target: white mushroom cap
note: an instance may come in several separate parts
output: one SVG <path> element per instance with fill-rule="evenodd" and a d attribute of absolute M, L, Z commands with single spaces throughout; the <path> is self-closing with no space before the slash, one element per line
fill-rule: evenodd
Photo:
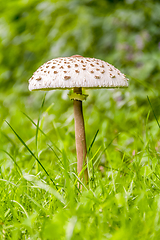
<path fill-rule="evenodd" d="M 128 87 L 128 79 L 117 69 L 112 65 L 104 61 L 98 59 L 92 58 L 87 58 L 77 55 L 69 57 L 65 57 L 53 59 L 45 63 L 40 67 L 37 70 L 29 80 L 29 91 L 36 90 L 49 90 L 58 88 L 59 89 L 68 89 L 76 87 L 91 88 L 107 88 L 124 87 Z"/>

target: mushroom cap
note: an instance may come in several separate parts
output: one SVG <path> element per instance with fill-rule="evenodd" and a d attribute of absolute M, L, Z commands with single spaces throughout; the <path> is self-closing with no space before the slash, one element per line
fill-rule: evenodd
<path fill-rule="evenodd" d="M 37 70 L 29 80 L 29 91 L 36 90 L 41 90 L 64 89 L 70 89 L 75 87 L 92 88 L 107 88 L 124 87 L 128 87 L 128 79 L 117 69 L 112 65 L 104 61 L 98 59 L 79 56 L 80 55 L 76 55 L 69 57 L 64 57 L 53 59 L 45 63 L 40 67 Z"/>

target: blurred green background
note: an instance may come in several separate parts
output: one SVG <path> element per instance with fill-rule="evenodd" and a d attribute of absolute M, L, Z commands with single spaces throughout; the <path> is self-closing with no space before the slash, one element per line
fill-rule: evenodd
<path fill-rule="evenodd" d="M 93 57 L 102 59 L 112 64 L 126 74 L 130 80 L 128 89 L 111 91 L 107 90 L 92 90 L 88 91 L 89 96 L 87 100 L 84 104 L 88 143 L 92 140 L 94 135 L 98 127 L 100 129 L 99 138 L 102 145 L 106 142 L 109 143 L 115 136 L 115 134 L 121 132 L 123 137 L 119 139 L 119 144 L 128 152 L 132 150 L 135 143 L 137 151 L 143 148 L 143 138 L 146 138 L 146 123 L 149 137 L 154 138 L 155 147 L 158 146 L 158 126 L 155 120 L 155 113 L 158 121 L 160 113 L 159 83 L 160 57 L 160 2 L 152 0 L 143 1 L 141 0 L 123 0 L 119 1 L 103 0 L 98 1 L 94 0 L 48 0 L 38 1 L 28 0 L 14 1 L 10 0 L 4 1 L 0 0 L 0 111 L 1 145 L 5 150 L 14 152 L 16 141 L 19 141 L 10 130 L 4 120 L 9 121 L 21 135 L 25 141 L 32 138 L 35 134 L 35 128 L 27 118 L 23 115 L 22 111 L 37 122 L 39 111 L 44 94 L 44 92 L 29 92 L 28 87 L 28 80 L 36 69 L 42 64 L 48 60 L 62 56 L 70 56 L 76 54 L 82 55 L 86 57 Z M 58 91 L 47 92 L 44 111 L 51 105 L 50 111 L 45 114 L 44 130 L 49 133 L 55 142 L 59 139 L 53 132 L 53 121 L 57 128 L 61 129 L 60 136 L 67 136 L 66 148 L 75 151 L 74 142 L 74 128 L 72 103 L 67 96 L 68 91 Z M 152 107 L 150 105 L 147 96 L 150 100 Z M 61 149 L 62 146 L 57 143 Z"/>
<path fill-rule="evenodd" d="M 82 55 L 86 57 L 93 57 L 102 59 L 112 64 L 126 74 L 130 80 L 128 89 L 111 91 L 107 90 L 91 90 L 87 92 L 89 96 L 87 100 L 84 104 L 88 144 L 90 143 L 97 129 L 100 129 L 99 136 L 100 144 L 108 143 L 114 138 L 116 133 L 122 132 L 119 138 L 120 144 L 128 152 L 132 150 L 135 143 L 137 151 L 144 147 L 142 139 L 146 137 L 145 133 L 146 122 L 148 123 L 147 127 L 149 136 L 154 138 L 155 147 L 157 146 L 159 137 L 158 133 L 159 129 L 155 120 L 154 112 L 158 120 L 160 113 L 159 83 L 160 57 L 160 2 L 151 0 L 144 1 L 140 0 L 126 0 L 116 1 L 102 0 L 98 1 L 94 0 L 54 0 L 32 1 L 26 0 L 16 1 L 8 0 L 0 2 L 0 111 L 1 145 L 7 151 L 15 151 L 15 142 L 17 141 L 17 149 L 19 145 L 19 141 L 10 130 L 4 121 L 5 120 L 9 121 L 21 135 L 25 141 L 32 138 L 35 134 L 35 128 L 22 113 L 22 111 L 37 122 L 39 111 L 44 94 L 44 92 L 29 92 L 28 87 L 28 80 L 36 69 L 42 64 L 48 60 L 62 56 L 70 56 L 76 54 Z M 72 103 L 67 96 L 68 91 L 56 91 L 47 92 L 44 111 L 53 104 L 49 111 L 45 115 L 44 130 L 50 134 L 52 139 L 56 142 L 58 138 L 53 132 L 53 121 L 57 128 L 61 129 L 60 136 L 67 136 L 66 148 L 75 151 L 74 140 L 74 128 Z M 148 96 L 152 105 L 152 110 L 147 98 Z M 58 147 L 62 147 L 58 142 Z"/>
<path fill-rule="evenodd" d="M 3 230 L 0 235 L 4 239 L 25 239 L 34 233 L 36 239 L 53 239 L 53 231 L 56 239 L 110 239 L 113 233 L 113 239 L 145 239 L 149 236 L 155 237 L 160 228 L 159 213 L 159 168 L 160 144 L 158 123 L 160 118 L 160 0 L 152 0 L 38 0 L 0 0 L 0 180 L 0 197 L 1 201 L 0 226 Z M 28 92 L 28 80 L 40 65 L 53 58 L 74 55 L 76 54 L 88 57 L 99 58 L 112 64 L 127 76 L 130 80 L 128 89 L 100 90 L 87 90 L 86 92 L 89 96 L 83 104 L 85 120 L 87 143 L 89 147 L 97 131 L 99 131 L 88 157 L 93 160 L 94 168 L 90 169 L 91 183 L 88 191 L 81 195 L 77 193 L 74 185 L 76 169 L 76 158 L 74 134 L 73 103 L 69 100 L 68 91 L 57 90 L 46 92 Z M 66 202 L 66 207 L 61 204 L 47 185 L 41 185 L 49 181 L 43 170 L 39 167 L 31 154 L 22 143 L 22 139 L 43 165 L 59 188 L 59 192 Z M 70 230 L 76 218 L 78 222 L 75 235 Z M 37 132 L 35 125 L 39 121 L 40 127 L 47 136 Z M 5 120 L 9 122 L 20 138 L 19 140 Z M 60 238 L 64 233 L 66 227 L 66 238 Z M 66 168 L 61 167 L 60 161 L 65 164 Z M 61 227 L 62 221 L 66 221 L 62 229 Z M 42 109 L 42 102 L 45 96 L 45 101 Z M 26 173 L 33 176 L 26 178 Z M 37 238 L 39 233 L 42 238 Z M 52 218 L 52 222 L 48 224 Z"/>

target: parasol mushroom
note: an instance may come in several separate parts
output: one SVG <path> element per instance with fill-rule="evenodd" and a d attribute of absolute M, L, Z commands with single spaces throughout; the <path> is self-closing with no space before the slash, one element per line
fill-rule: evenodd
<path fill-rule="evenodd" d="M 79 55 L 74 55 L 70 57 L 64 57 L 53 59 L 45 63 L 40 67 L 37 70 L 29 80 L 29 91 L 41 90 L 66 89 L 73 89 L 73 92 L 70 97 L 73 101 L 74 108 L 75 130 L 75 134 L 77 157 L 77 170 L 78 174 L 80 174 L 84 165 L 86 164 L 86 157 L 87 151 L 85 134 L 85 130 L 82 106 L 82 100 L 86 99 L 86 95 L 82 94 L 82 88 L 107 88 L 124 87 L 128 87 L 128 79 L 117 69 L 112 65 L 104 61 L 97 59 L 93 58 L 83 57 Z M 87 168 L 84 171 L 85 182 L 89 181 L 88 180 L 88 173 Z"/>

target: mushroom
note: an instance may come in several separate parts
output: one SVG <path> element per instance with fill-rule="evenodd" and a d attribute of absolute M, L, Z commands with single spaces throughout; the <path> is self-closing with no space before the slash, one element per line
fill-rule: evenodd
<path fill-rule="evenodd" d="M 82 88 L 107 88 L 124 87 L 128 87 L 128 79 L 117 69 L 112 65 L 104 61 L 97 59 L 93 58 L 83 57 L 79 55 L 74 55 L 70 57 L 64 57 L 53 59 L 45 63 L 40 67 L 37 70 L 29 80 L 29 91 L 41 90 L 66 89 L 73 89 L 73 92 L 70 97 L 73 101 L 74 108 L 75 130 L 76 149 L 77 155 L 77 172 L 79 176 L 84 166 L 86 163 L 87 148 L 86 145 L 85 130 L 83 114 L 82 105 L 82 100 L 86 99 L 86 95 L 82 94 Z M 88 172 L 86 167 L 84 171 L 84 175 L 86 183 L 88 180 Z"/>

